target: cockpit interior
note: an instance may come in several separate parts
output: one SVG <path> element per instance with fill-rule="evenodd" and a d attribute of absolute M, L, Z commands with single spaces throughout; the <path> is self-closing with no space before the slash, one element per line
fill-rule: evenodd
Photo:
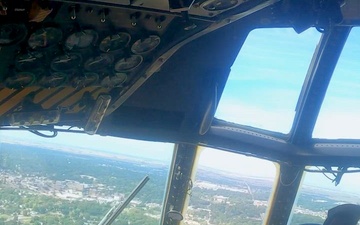
<path fill-rule="evenodd" d="M 360 1 L 354 0 L 115 0 L 0 0 L 0 132 L 27 131 L 47 139 L 62 133 L 72 134 L 83 133 L 91 137 L 106 136 L 154 142 L 174 143 L 175 146 L 169 171 L 159 223 L 163 225 L 188 224 L 183 222 L 189 202 L 189 178 L 194 177 L 197 160 L 202 148 L 212 148 L 220 151 L 268 160 L 277 163 L 277 174 L 271 196 L 261 223 L 265 225 L 289 225 L 304 173 L 332 174 L 331 185 L 341 184 L 343 177 L 360 172 L 360 110 L 359 81 L 357 70 L 360 51 L 357 28 L 360 24 Z M 328 212 L 325 225 L 356 225 L 360 215 L 358 205 L 340 204 Z M 292 96 L 292 100 L 286 112 L 282 108 Z M 293 85 L 297 87 L 296 91 L 285 91 Z M 312 221 L 306 221 L 301 224 L 320 224 Z M 248 47 L 250 39 L 258 43 Z M 231 224 L 230 223 L 204 223 L 191 224 Z M 348 58 L 341 59 L 346 50 Z M 291 33 L 294 39 L 285 39 Z M 301 46 L 292 51 L 294 44 Z M 227 95 L 231 100 L 224 103 Z M 343 88 L 332 88 L 333 84 Z M 277 46 L 272 51 L 267 48 Z M 249 95 L 241 91 L 251 91 Z M 336 95 L 329 97 L 330 91 Z"/>

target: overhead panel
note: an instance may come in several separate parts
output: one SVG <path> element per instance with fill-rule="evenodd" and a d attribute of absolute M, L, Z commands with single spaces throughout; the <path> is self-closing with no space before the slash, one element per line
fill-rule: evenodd
<path fill-rule="evenodd" d="M 103 1 L 104 5 L 98 2 L 89 1 L 85 3 L 58 2 L 47 6 L 40 5 L 36 6 L 51 11 L 44 22 L 29 23 L 25 19 L 17 23 L 6 22 L 7 15 L 0 15 L 5 19 L 0 22 L 0 57 L 3 63 L 0 65 L 1 77 L 2 82 L 0 88 L 2 104 L 0 108 L 0 123 L 5 125 L 9 123 L 23 125 L 36 125 L 23 121 L 12 121 L 23 116 L 22 120 L 28 117 L 33 112 L 39 112 L 38 114 L 48 115 L 48 111 L 58 110 L 61 123 L 76 120 L 84 124 L 99 96 L 110 95 L 116 100 L 141 77 L 146 69 L 167 44 L 163 39 L 165 33 L 175 17 L 171 15 L 147 11 L 140 11 L 136 9 L 119 8 L 118 5 L 129 5 L 130 1 Z M 17 117 L 12 116 L 16 111 Z M 16 9 L 9 8 L 9 12 Z M 25 7 L 24 10 L 32 10 Z"/>

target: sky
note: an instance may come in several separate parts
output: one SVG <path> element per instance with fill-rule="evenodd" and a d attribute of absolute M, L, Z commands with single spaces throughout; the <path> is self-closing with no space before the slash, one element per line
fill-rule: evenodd
<path fill-rule="evenodd" d="M 291 29 L 259 29 L 251 32 L 233 65 L 226 87 L 216 113 L 217 118 L 229 121 L 284 133 L 289 133 L 294 117 L 296 104 L 314 51 L 322 35 L 314 29 L 309 29 L 299 35 Z M 323 138 L 360 138 L 360 77 L 360 67 L 358 63 L 360 50 L 358 39 L 360 29 L 354 28 L 345 47 L 335 71 L 331 82 L 314 131 L 313 136 Z M 79 145 L 93 150 L 124 154 L 136 157 L 148 158 L 170 163 L 172 155 L 173 144 L 129 140 L 110 137 L 79 135 L 60 133 L 55 139 L 45 139 L 30 133 L 13 131 L 9 132 L 0 132 L 0 139 L 16 139 L 20 136 L 22 141 L 28 141 L 73 147 Z M 198 165 L 210 167 L 224 171 L 236 171 L 240 174 L 250 174 L 256 176 L 274 178 L 276 174 L 276 167 L 272 162 L 226 152 L 206 149 L 202 152 Z M 334 186 L 318 174 L 308 176 L 304 182 L 311 185 L 317 184 Z M 339 188 L 345 188 L 354 182 L 354 176 L 347 176 Z"/>
<path fill-rule="evenodd" d="M 293 29 L 263 29 L 253 30 L 249 35 L 231 69 L 231 73 L 227 84 L 224 91 L 216 113 L 216 117 L 224 120 L 284 133 L 289 133 L 294 115 L 296 105 L 306 73 L 312 57 L 313 53 L 320 38 L 320 33 L 314 29 L 310 29 L 298 35 Z"/>
<path fill-rule="evenodd" d="M 169 143 L 151 142 L 119 138 L 108 136 L 81 134 L 75 134 L 60 132 L 58 134 L 55 138 L 44 138 L 26 131 L 0 131 L 0 138 L 6 142 L 8 141 L 12 142 L 17 141 L 24 143 L 29 142 L 42 145 L 65 146 L 71 148 L 79 147 L 80 148 L 113 154 L 122 154 L 130 156 L 157 160 L 163 162 L 170 162 L 173 151 L 173 144 Z M 21 139 L 17 138 L 21 136 Z"/>
<path fill-rule="evenodd" d="M 296 104 L 314 51 L 320 39 L 321 35 L 315 28 L 309 29 L 299 35 L 290 29 L 261 29 L 255 30 L 250 33 L 233 66 L 228 82 L 217 110 L 216 117 L 222 119 L 233 122 L 279 132 L 286 134 L 290 131 L 295 114 Z M 339 60 L 331 81 L 313 133 L 313 138 L 329 138 L 333 139 L 342 138 L 360 138 L 360 94 L 359 90 L 360 86 L 360 67 L 358 63 L 360 48 L 358 41 L 360 33 L 360 28 L 353 28 Z"/>
<path fill-rule="evenodd" d="M 319 115 L 317 123 L 314 130 L 313 137 L 326 138 L 337 138 L 360 139 L 360 91 L 360 65 L 358 62 L 360 54 L 360 46 L 358 43 L 358 38 L 360 34 L 360 29 L 357 27 L 352 29 L 352 31 L 349 36 L 336 67 Z"/>
<path fill-rule="evenodd" d="M 314 29 L 310 29 L 300 34 L 296 34 L 292 29 L 259 29 L 251 32 L 232 68 L 229 81 L 220 101 L 216 115 L 218 118 L 238 123 L 280 132 L 285 134 L 289 132 L 294 118 L 296 105 L 312 55 L 320 38 L 321 34 Z M 354 28 L 349 37 L 336 68 L 314 130 L 313 137 L 318 138 L 360 138 L 360 117 L 356 116 L 360 114 L 360 75 L 360 67 L 354 58 L 358 58 L 360 51 L 357 39 L 360 33 L 360 29 Z"/>

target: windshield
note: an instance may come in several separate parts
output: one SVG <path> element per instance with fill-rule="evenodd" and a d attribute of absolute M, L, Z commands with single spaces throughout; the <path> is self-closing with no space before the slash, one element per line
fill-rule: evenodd
<path fill-rule="evenodd" d="M 110 208 L 124 201 L 130 193 L 147 174 L 151 178 L 117 219 L 115 224 L 159 224 L 165 187 L 172 154 L 173 144 L 138 141 L 109 137 L 67 134 L 60 133 L 58 137 L 51 139 L 40 138 L 30 133 L 22 132 L 10 132 L 1 134 L 2 138 L 0 156 L 0 206 L 0 224 L 98 224 Z"/>
<path fill-rule="evenodd" d="M 360 204 L 360 199 L 359 195 L 360 185 L 359 181 L 360 177 L 360 173 L 347 173 L 342 176 L 339 184 L 335 187 L 335 176 L 330 173 L 324 173 L 305 172 L 302 184 L 299 189 L 297 201 L 293 208 L 292 217 L 289 224 L 294 225 L 309 223 L 323 224 L 323 223 L 327 217 L 328 210 L 334 207 L 348 203 L 353 204 Z M 324 170 L 324 168 L 310 167 L 308 169 L 317 171 Z"/>
<path fill-rule="evenodd" d="M 235 224 L 250 225 L 260 225 L 265 217 L 269 198 L 271 194 L 277 171 L 275 163 L 257 158 L 249 157 L 243 155 L 207 148 L 202 151 L 198 163 L 198 169 L 191 193 L 190 201 L 185 218 L 184 224 L 188 225 L 199 224 L 223 224 L 230 225 Z"/>

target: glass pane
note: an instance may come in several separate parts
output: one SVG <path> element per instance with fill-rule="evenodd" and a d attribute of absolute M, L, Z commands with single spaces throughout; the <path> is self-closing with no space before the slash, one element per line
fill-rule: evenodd
<path fill-rule="evenodd" d="M 331 174 L 325 174 L 330 178 L 327 178 L 323 173 L 305 173 L 305 177 L 302 184 L 301 188 L 299 189 L 297 203 L 293 209 L 292 216 L 289 225 L 310 224 L 311 223 L 322 224 L 327 217 L 328 210 L 334 207 L 348 203 L 355 204 L 360 204 L 360 197 L 359 195 L 360 185 L 359 181 L 360 177 L 360 173 L 350 173 L 344 174 L 339 185 L 336 187 L 333 181 L 329 180 L 335 177 Z"/>
<path fill-rule="evenodd" d="M 243 224 L 260 225 L 265 215 L 269 199 L 276 174 L 276 168 L 273 162 L 223 151 L 211 149 L 205 149 L 201 154 L 199 161 L 196 177 L 191 194 L 190 201 L 185 218 L 184 224 L 188 225 L 199 224 L 220 224 L 233 225 Z"/>
<path fill-rule="evenodd" d="M 356 139 L 360 138 L 360 76 L 360 64 L 358 63 L 360 56 L 360 45 L 358 41 L 360 34 L 360 28 L 356 27 L 352 29 L 340 57 L 329 86 L 322 106 L 318 118 L 313 134 L 313 138 L 333 138 L 331 139 L 342 138 Z"/>
<path fill-rule="evenodd" d="M 304 79 L 313 54 L 321 34 L 314 29 L 310 29 L 300 34 L 298 34 L 290 28 L 272 28 L 270 29 L 258 29 L 254 30 L 250 33 L 238 55 L 231 69 L 231 72 L 221 99 L 216 113 L 216 117 L 227 121 L 279 132 L 286 133 L 290 131 L 295 113 L 295 109 Z"/>
<path fill-rule="evenodd" d="M 98 224 L 111 207 L 124 201 L 131 192 L 147 174 L 150 179 L 144 187 L 122 213 L 114 224 L 151 224 L 155 225 L 159 224 L 165 187 L 172 155 L 173 145 L 169 144 L 139 141 L 108 137 L 61 133 L 55 138 L 51 139 L 41 138 L 30 133 L 20 132 L 2 132 L 0 150 L 0 224 L 63 224 L 72 225 L 88 224 Z"/>

